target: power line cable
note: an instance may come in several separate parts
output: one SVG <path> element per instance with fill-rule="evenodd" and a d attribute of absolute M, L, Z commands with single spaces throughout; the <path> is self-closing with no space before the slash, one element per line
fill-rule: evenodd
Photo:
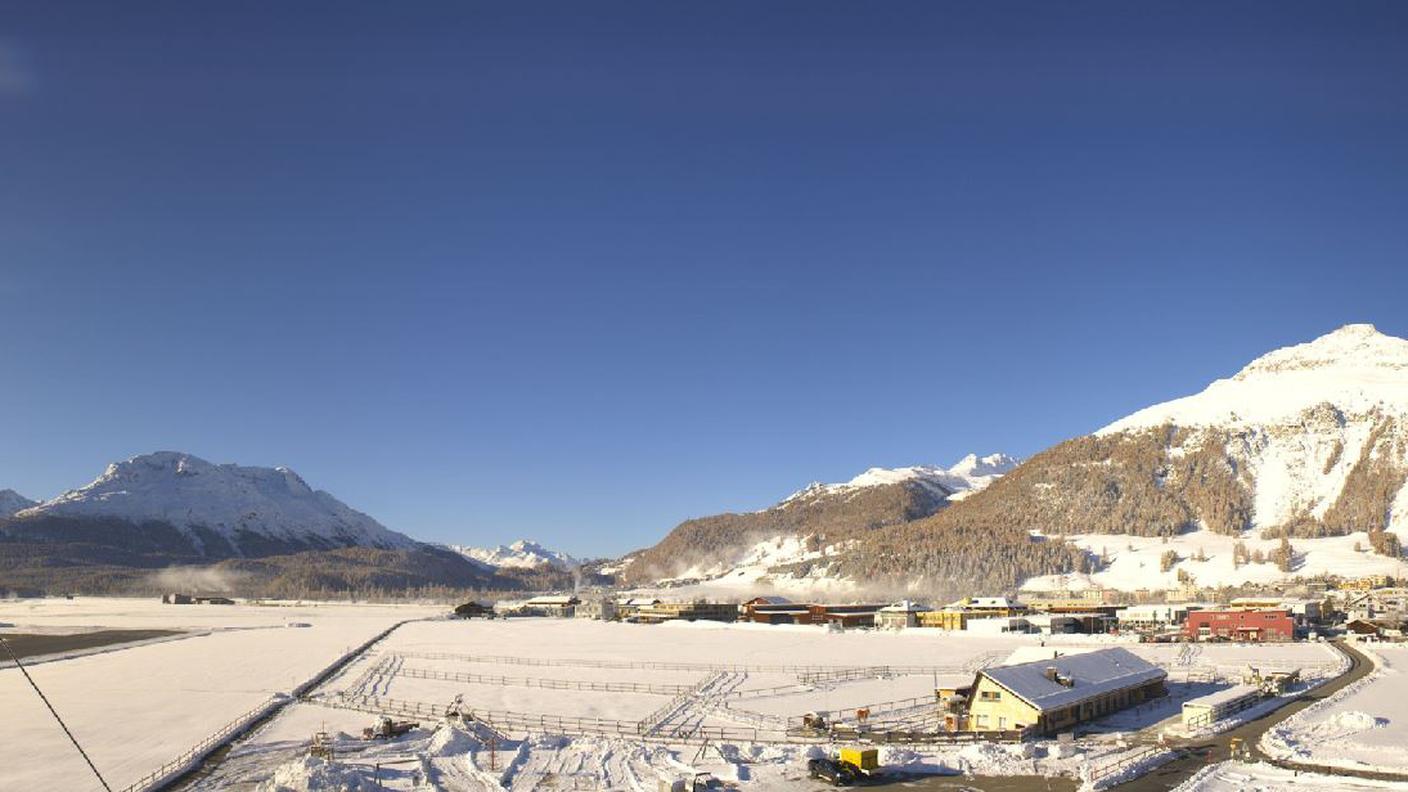
<path fill-rule="evenodd" d="M 112 792 L 111 788 L 101 774 L 91 759 L 59 715 L 48 699 L 30 675 L 4 636 L 0 634 L 0 645 L 4 646 L 7 653 L 33 689 L 43 702 L 90 768 L 104 789 L 108 792 Z"/>

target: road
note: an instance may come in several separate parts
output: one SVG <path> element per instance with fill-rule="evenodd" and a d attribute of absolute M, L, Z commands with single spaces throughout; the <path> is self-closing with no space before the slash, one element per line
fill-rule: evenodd
<path fill-rule="evenodd" d="M 1181 757 L 1141 777 L 1115 787 L 1122 792 L 1161 792 L 1175 788 L 1205 766 L 1230 759 L 1230 743 L 1233 738 L 1241 738 L 1251 749 L 1255 758 L 1270 761 L 1259 749 L 1258 744 L 1263 734 L 1292 715 L 1319 701 L 1329 697 L 1372 672 L 1373 664 L 1363 653 L 1343 643 L 1335 643 L 1350 658 L 1351 666 L 1344 674 L 1318 687 L 1285 706 L 1226 732 L 1205 738 L 1172 743 L 1184 753 Z M 1274 762 L 1282 766 L 1315 772 L 1344 772 L 1293 763 Z M 1365 777 L 1394 777 L 1366 774 Z"/>

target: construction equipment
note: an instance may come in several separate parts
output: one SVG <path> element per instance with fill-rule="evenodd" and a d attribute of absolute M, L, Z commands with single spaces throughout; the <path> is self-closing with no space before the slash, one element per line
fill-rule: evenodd
<path fill-rule="evenodd" d="M 878 760 L 878 750 L 874 748 L 842 748 L 839 753 L 839 762 L 847 766 L 857 775 L 869 776 L 875 774 L 880 768 Z"/>
<path fill-rule="evenodd" d="M 334 759 L 334 749 L 333 742 L 329 734 L 325 730 L 317 732 L 314 736 L 309 748 L 309 755 L 312 757 L 321 758 L 330 762 Z"/>
<path fill-rule="evenodd" d="M 363 740 L 390 739 L 401 736 L 420 725 L 418 722 L 404 721 L 393 721 L 389 716 L 380 716 L 373 726 L 364 728 L 362 734 Z"/>

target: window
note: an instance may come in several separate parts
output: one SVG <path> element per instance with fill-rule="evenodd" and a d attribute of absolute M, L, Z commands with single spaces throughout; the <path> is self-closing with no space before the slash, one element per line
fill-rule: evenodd
<path fill-rule="evenodd" d="M 981 701 L 996 701 L 1000 700 L 1000 691 L 993 691 L 985 690 L 980 692 L 979 697 Z"/>
<path fill-rule="evenodd" d="M 1007 717 L 998 717 L 998 728 L 1002 730 L 1007 730 Z"/>

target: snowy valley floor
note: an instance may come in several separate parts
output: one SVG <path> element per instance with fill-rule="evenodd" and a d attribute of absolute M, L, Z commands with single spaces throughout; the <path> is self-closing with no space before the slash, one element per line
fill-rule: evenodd
<path fill-rule="evenodd" d="M 856 708 L 869 707 L 871 722 L 894 730 L 933 731 L 935 685 L 970 681 L 977 668 L 1110 644 L 1108 637 L 969 636 L 932 630 L 831 632 L 817 627 L 672 623 L 652 626 L 551 619 L 496 621 L 421 620 L 444 613 L 440 607 L 321 604 L 166 606 L 141 599 L 0 602 L 0 620 L 15 632 L 166 628 L 197 631 L 190 637 L 37 664 L 31 670 L 117 790 L 126 787 L 247 711 L 308 681 L 352 649 L 396 623 L 407 622 L 321 685 L 253 731 L 186 788 L 197 790 L 398 790 L 595 789 L 657 790 L 658 782 L 703 770 L 744 789 L 819 789 L 805 780 L 806 760 L 828 749 L 796 734 L 800 714 L 814 710 L 853 723 Z M 1180 702 L 1229 685 L 1249 662 L 1265 668 L 1302 668 L 1311 679 L 1337 675 L 1340 655 L 1325 645 L 1125 645 L 1170 672 L 1170 699 L 1104 719 L 1072 745 L 1045 740 L 1016 745 L 892 745 L 880 749 L 886 769 L 911 778 L 957 775 L 1084 779 L 1137 757 L 1148 757 L 1160 732 L 1176 735 Z M 0 745 L 0 789 L 46 789 L 62 778 L 65 790 L 99 788 L 16 670 L 0 667 L 0 707 L 27 728 Z M 421 723 L 394 741 L 365 741 L 359 735 L 382 712 Z M 309 743 L 317 732 L 329 734 L 335 762 L 307 761 Z M 451 706 L 472 720 L 442 719 Z"/>

